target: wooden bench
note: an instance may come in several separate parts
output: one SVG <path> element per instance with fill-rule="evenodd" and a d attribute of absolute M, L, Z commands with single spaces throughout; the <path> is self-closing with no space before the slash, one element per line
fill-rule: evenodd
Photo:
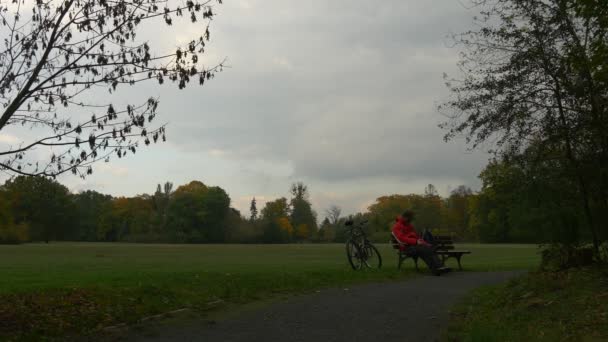
<path fill-rule="evenodd" d="M 452 238 L 449 236 L 434 236 L 435 241 L 433 245 L 436 253 L 444 264 L 447 259 L 452 258 L 456 258 L 460 270 L 462 270 L 461 259 L 463 255 L 472 253 L 469 251 L 458 251 L 453 249 L 455 249 Z M 399 241 L 392 233 L 390 243 L 394 249 L 396 249 L 398 253 L 398 269 L 401 269 L 401 266 L 404 260 L 411 258 L 415 264 L 416 270 L 419 270 L 418 265 L 418 256 L 408 252 L 408 248 L 401 248 L 407 246 Z"/>
<path fill-rule="evenodd" d="M 446 259 L 452 258 L 456 259 L 458 263 L 459 269 L 462 270 L 461 261 L 462 256 L 466 254 L 470 254 L 470 251 L 460 250 L 456 250 L 451 236 L 434 236 L 434 241 L 433 245 L 435 249 L 436 254 L 441 257 L 442 263 L 445 263 Z"/>
<path fill-rule="evenodd" d="M 410 258 L 414 261 L 416 269 L 417 270 L 419 270 L 418 265 L 418 256 L 413 254 L 408 253 L 408 249 L 406 248 L 401 249 L 403 248 L 401 247 L 406 247 L 406 245 L 402 243 L 397 239 L 393 233 L 391 233 L 391 239 L 389 243 L 391 244 L 393 248 L 397 250 L 398 256 L 398 269 L 401 269 L 402 264 L 404 260 Z"/>

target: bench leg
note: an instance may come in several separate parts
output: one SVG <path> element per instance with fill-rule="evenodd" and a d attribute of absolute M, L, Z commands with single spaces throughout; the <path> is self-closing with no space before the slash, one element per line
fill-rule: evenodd
<path fill-rule="evenodd" d="M 415 263 L 416 272 L 417 271 L 419 271 L 418 261 L 418 257 L 417 256 L 413 256 L 415 257 L 412 257 Z"/>
<path fill-rule="evenodd" d="M 456 258 L 458 263 L 459 269 L 460 270 L 462 270 L 461 261 L 461 257 L 463 256 L 459 255 Z"/>
<path fill-rule="evenodd" d="M 404 259 L 400 253 L 398 256 L 398 268 L 400 271 L 402 264 L 402 263 Z"/>

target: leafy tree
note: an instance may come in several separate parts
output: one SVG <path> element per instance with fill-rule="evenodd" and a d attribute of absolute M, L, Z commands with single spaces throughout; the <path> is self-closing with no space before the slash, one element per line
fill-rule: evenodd
<path fill-rule="evenodd" d="M 33 177 L 19 176 L 4 183 L 5 194 L 9 201 L 16 225 L 26 223 L 30 230 L 31 239 L 35 241 L 46 241 L 62 239 L 69 235 L 73 226 L 74 208 L 68 189 L 54 180 L 39 176 Z"/>
<path fill-rule="evenodd" d="M 253 221 L 257 220 L 258 215 L 257 204 L 255 197 L 254 197 L 251 202 L 250 207 L 250 220 Z"/>
<path fill-rule="evenodd" d="M 256 238 L 255 224 L 243 218 L 239 210 L 232 208 L 230 208 L 227 216 L 225 220 L 225 242 L 232 243 L 238 243 L 255 242 Z"/>
<path fill-rule="evenodd" d="M 334 223 L 333 225 L 327 217 L 322 221 L 319 231 L 319 235 L 318 236 L 320 241 L 331 242 L 335 241 L 336 235 L 336 226 L 338 222 Z"/>
<path fill-rule="evenodd" d="M 302 241 L 310 238 L 312 233 L 311 232 L 310 228 L 305 224 L 301 224 L 295 228 L 295 235 L 298 240 Z"/>
<path fill-rule="evenodd" d="M 479 235 L 481 242 L 525 242 L 529 243 L 552 242 L 562 244 L 575 245 L 583 239 L 579 227 L 584 221 L 584 215 L 577 204 L 575 187 L 570 186 L 567 182 L 553 166 L 527 162 L 524 157 L 518 161 L 492 161 L 480 175 L 483 183 L 482 189 L 476 198 L 469 202 L 470 208 L 469 227 Z"/>
<path fill-rule="evenodd" d="M 278 225 L 281 230 L 283 234 L 283 236 L 286 236 L 290 238 L 294 235 L 294 229 L 291 223 L 287 217 L 282 217 L 277 220 Z"/>
<path fill-rule="evenodd" d="M 230 212 L 230 198 L 226 192 L 220 187 L 210 187 L 204 198 L 204 204 L 203 206 L 205 215 L 203 223 L 205 230 L 206 241 L 216 243 L 225 241 L 226 224 L 226 220 Z"/>
<path fill-rule="evenodd" d="M 195 79 L 201 84 L 212 77 L 222 66 L 204 68 L 202 55 L 210 37 L 209 22 L 214 16 L 212 0 L 166 1 L 146 0 L 128 1 L 59 0 L 55 1 L 37 1 L 27 5 L 21 1 L 4 2 L 0 5 L 2 34 L 5 48 L 0 52 L 0 103 L 4 109 L 0 117 L 0 132 L 9 127 L 14 130 L 34 128 L 35 138 L 0 152 L 0 170 L 13 174 L 54 176 L 68 171 L 83 176 L 92 173 L 92 164 L 99 160 L 108 160 L 111 155 L 122 157 L 137 150 L 140 140 L 147 145 L 152 141 L 165 138 L 165 126 L 153 128 L 147 126 L 157 115 L 159 99 L 151 98 L 126 105 L 112 104 L 118 91 L 127 85 L 135 86 L 147 81 L 162 83 L 169 80 L 182 89 Z M 182 29 L 181 32 L 197 32 L 200 36 L 187 38 L 187 42 L 170 51 L 163 51 L 153 48 L 158 41 L 150 42 L 139 38 L 144 27 L 155 29 L 161 24 L 171 25 L 180 22 L 200 26 L 195 30 Z M 105 89 L 109 92 L 103 96 L 94 89 Z M 46 152 L 49 157 L 38 157 Z"/>
<path fill-rule="evenodd" d="M 473 194 L 471 189 L 463 185 L 461 185 L 452 191 L 447 201 L 447 226 L 452 228 L 458 236 L 464 238 L 468 233 L 467 229 L 469 225 L 468 223 L 469 219 L 469 199 Z"/>
<path fill-rule="evenodd" d="M 218 187 L 208 187 L 201 182 L 197 181 L 193 181 L 188 184 L 178 187 L 172 197 L 169 207 L 168 222 L 167 226 L 171 229 L 171 233 L 177 241 L 190 242 L 211 242 L 215 243 L 224 241 L 226 236 L 226 221 L 230 212 L 230 199 L 224 190 Z"/>
<path fill-rule="evenodd" d="M 291 190 L 292 198 L 290 202 L 291 212 L 291 225 L 297 228 L 304 224 L 307 228 L 308 236 L 297 235 L 299 239 L 310 239 L 314 232 L 318 230 L 316 219 L 316 214 L 313 210 L 310 202 L 308 188 L 307 186 L 300 182 L 292 184 Z"/>
<path fill-rule="evenodd" d="M 29 240 L 29 235 L 27 223 L 16 224 L 12 213 L 10 204 L 7 196 L 3 190 L 0 190 L 0 244 L 18 244 Z"/>
<path fill-rule="evenodd" d="M 287 226 L 280 224 L 286 220 L 289 221 L 290 212 L 288 203 L 286 198 L 280 198 L 274 201 L 266 202 L 265 206 L 262 210 L 261 215 L 261 224 L 263 228 L 263 242 L 270 243 L 290 242 L 290 236 L 285 228 Z"/>
<path fill-rule="evenodd" d="M 165 230 L 167 221 L 168 211 L 169 204 L 173 188 L 173 183 L 169 182 L 166 182 L 161 189 L 161 184 L 157 184 L 157 189 L 153 196 L 153 201 L 155 209 L 157 214 L 160 227 L 161 230 Z"/>
<path fill-rule="evenodd" d="M 112 196 L 102 194 L 95 191 L 88 190 L 72 196 L 75 207 L 75 215 L 77 218 L 76 228 L 70 237 L 71 239 L 85 241 L 97 241 L 98 233 L 99 218 L 103 215 L 103 211 L 108 208 L 112 200 Z"/>
<path fill-rule="evenodd" d="M 107 241 L 121 241 L 125 240 L 137 242 L 146 242 L 151 240 L 154 233 L 154 209 L 152 201 L 148 196 L 139 196 L 131 198 L 121 197 L 113 199 L 100 219 L 98 226 L 98 238 Z"/>
<path fill-rule="evenodd" d="M 432 229 L 441 227 L 441 217 L 442 199 L 437 195 L 424 196 L 416 194 L 411 194 L 407 195 L 397 195 L 383 196 L 377 199 L 375 203 L 368 208 L 370 215 L 370 222 L 372 231 L 388 231 L 391 227 L 396 217 L 400 215 L 406 210 L 413 210 L 416 214 L 416 227 L 419 229 L 427 228 Z"/>
<path fill-rule="evenodd" d="M 553 166 L 560 176 L 576 189 L 575 197 L 579 200 L 579 211 L 583 213 L 597 254 L 601 238 L 608 227 L 605 214 L 608 210 L 608 70 L 607 9 L 603 1 L 570 0 L 499 0 L 495 1 L 475 1 L 484 7 L 476 29 L 455 37 L 464 49 L 460 66 L 465 78 L 447 82 L 454 96 L 441 107 L 452 119 L 443 126 L 448 130 L 446 139 L 463 134 L 474 147 L 489 141 L 495 141 L 495 152 L 503 159 L 526 157 L 528 162 Z M 570 194 L 570 190 L 563 186 L 560 198 Z"/>
<path fill-rule="evenodd" d="M 424 229 L 434 229 L 443 228 L 442 219 L 441 215 L 444 204 L 435 187 L 433 184 L 429 184 L 425 189 L 425 194 L 423 198 L 418 197 L 414 199 L 412 209 L 414 209 L 416 213 L 416 218 L 418 229 L 422 231 Z"/>

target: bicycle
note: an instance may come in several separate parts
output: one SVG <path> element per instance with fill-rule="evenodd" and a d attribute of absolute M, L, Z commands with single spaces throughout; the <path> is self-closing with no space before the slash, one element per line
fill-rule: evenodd
<path fill-rule="evenodd" d="M 382 259 L 380 254 L 376 247 L 368 240 L 365 233 L 362 228 L 368 221 L 363 221 L 356 225 L 355 226 L 354 221 L 350 220 L 345 223 L 345 225 L 350 232 L 350 236 L 346 242 L 346 251 L 348 260 L 353 270 L 357 270 L 362 269 L 364 264 L 367 268 L 374 269 L 380 269 L 382 265 Z"/>

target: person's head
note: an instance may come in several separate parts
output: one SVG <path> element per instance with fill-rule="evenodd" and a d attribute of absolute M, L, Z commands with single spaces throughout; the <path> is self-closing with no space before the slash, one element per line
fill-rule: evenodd
<path fill-rule="evenodd" d="M 403 212 L 401 216 L 406 222 L 411 223 L 414 219 L 415 216 L 413 211 L 409 210 L 407 210 Z"/>

